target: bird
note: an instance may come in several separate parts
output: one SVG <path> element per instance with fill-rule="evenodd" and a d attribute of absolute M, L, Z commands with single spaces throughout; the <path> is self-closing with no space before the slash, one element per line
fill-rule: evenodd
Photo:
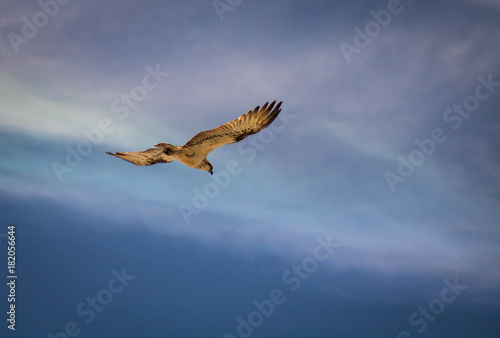
<path fill-rule="evenodd" d="M 144 151 L 126 152 L 105 152 L 108 154 L 125 160 L 139 166 L 149 166 L 161 163 L 169 163 L 176 160 L 190 167 L 208 172 L 213 176 L 213 167 L 206 157 L 212 151 L 222 146 L 233 143 L 237 143 L 249 136 L 259 132 L 269 126 L 278 116 L 281 111 L 281 101 L 277 104 L 274 100 L 272 103 L 266 102 L 262 107 L 258 106 L 232 121 L 210 130 L 203 131 L 197 134 L 182 146 L 178 146 L 167 143 L 158 143 L 154 147 Z"/>

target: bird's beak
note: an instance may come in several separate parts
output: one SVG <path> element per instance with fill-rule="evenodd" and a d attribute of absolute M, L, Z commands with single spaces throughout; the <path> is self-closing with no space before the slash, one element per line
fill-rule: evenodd
<path fill-rule="evenodd" d="M 209 171 L 212 176 L 213 174 L 213 170 L 211 170 Z"/>

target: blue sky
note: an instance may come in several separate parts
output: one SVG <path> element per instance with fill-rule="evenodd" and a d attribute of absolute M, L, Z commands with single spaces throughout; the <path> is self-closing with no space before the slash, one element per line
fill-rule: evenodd
<path fill-rule="evenodd" d="M 494 0 L 442 1 L 430 4 L 420 1 L 192 1 L 186 2 L 160 1 L 20 2 L 0 3 L 0 207 L 0 234 L 6 234 L 8 224 L 16 224 L 17 280 L 16 331 L 8 330 L 5 318 L 0 330 L 11 337 L 89 336 L 94 337 L 498 337 L 500 308 L 500 115 L 500 5 Z M 284 102 L 281 116 L 264 132 L 210 153 L 215 176 L 174 163 L 138 168 L 104 152 L 144 150 L 160 142 L 182 145 L 196 133 L 225 123 L 272 99 Z M 1 284 L 2 313 L 8 312 L 7 285 Z M 0 249 L 6 262 L 7 240 L 1 236 Z"/>

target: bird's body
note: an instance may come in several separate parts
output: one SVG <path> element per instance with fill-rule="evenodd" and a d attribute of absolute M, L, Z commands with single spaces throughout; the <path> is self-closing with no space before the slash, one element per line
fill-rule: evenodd
<path fill-rule="evenodd" d="M 245 138 L 262 130 L 268 126 L 276 119 L 280 112 L 281 101 L 275 106 L 276 100 L 270 104 L 266 103 L 262 108 L 258 106 L 253 110 L 230 122 L 213 129 L 201 132 L 196 135 L 183 146 L 177 146 L 166 143 L 160 143 L 149 149 L 144 151 L 107 153 L 125 160 L 137 165 L 146 166 L 162 163 L 169 163 L 176 160 L 190 167 L 206 171 L 213 174 L 213 167 L 206 157 L 211 151 L 219 147 L 227 144 L 239 142 Z"/>

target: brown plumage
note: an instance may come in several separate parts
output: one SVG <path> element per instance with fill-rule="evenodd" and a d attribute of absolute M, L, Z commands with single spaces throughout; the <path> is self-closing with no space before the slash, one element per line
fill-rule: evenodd
<path fill-rule="evenodd" d="M 121 158 L 134 164 L 142 166 L 147 166 L 159 163 L 169 163 L 176 160 L 190 167 L 206 171 L 213 174 L 213 167 L 206 157 L 213 150 L 224 145 L 238 142 L 249 136 L 258 132 L 269 126 L 279 115 L 282 102 L 279 102 L 275 107 L 276 101 L 273 101 L 270 105 L 268 102 L 260 108 L 259 106 L 236 119 L 230 122 L 210 130 L 204 131 L 197 134 L 181 147 L 165 143 L 160 143 L 151 148 L 144 151 L 106 153 Z"/>

